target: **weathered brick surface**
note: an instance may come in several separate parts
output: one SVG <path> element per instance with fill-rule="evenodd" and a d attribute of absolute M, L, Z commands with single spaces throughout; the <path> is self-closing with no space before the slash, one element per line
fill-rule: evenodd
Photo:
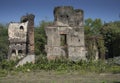
<path fill-rule="evenodd" d="M 29 58 L 24 58 L 30 55 L 34 55 L 34 18 L 35 16 L 31 14 L 27 14 L 29 15 L 23 16 L 21 18 L 20 23 L 13 23 L 13 22 L 9 24 L 8 31 L 9 40 L 8 38 L 9 42 L 9 47 L 8 58 L 11 59 L 15 60 L 18 59 L 22 60 L 22 61 L 21 63 L 26 61 L 30 62 L 28 61 L 33 61 L 33 59 L 30 60 L 30 58 L 28 59 Z"/>
<path fill-rule="evenodd" d="M 59 57 L 63 56 L 61 57 L 69 58 L 71 60 L 75 60 L 73 61 L 83 59 L 85 60 L 86 58 L 86 53 L 84 41 L 84 34 L 83 19 L 84 15 L 83 14 L 83 10 L 79 9 L 74 9 L 73 7 L 69 6 L 63 6 L 61 7 L 55 7 L 54 12 L 54 24 L 53 26 L 49 26 L 45 28 L 46 33 L 47 37 L 47 41 L 46 50 L 48 58 L 48 59 L 52 59 L 49 57 Z M 64 44 L 61 44 L 62 43 Z"/>

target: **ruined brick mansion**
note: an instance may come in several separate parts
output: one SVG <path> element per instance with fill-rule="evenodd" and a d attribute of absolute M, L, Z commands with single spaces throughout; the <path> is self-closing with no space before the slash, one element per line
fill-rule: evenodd
<path fill-rule="evenodd" d="M 31 14 L 27 14 L 29 15 L 23 16 L 21 17 L 21 21 L 17 23 L 11 22 L 9 25 L 8 29 L 8 33 L 9 39 L 8 38 L 9 42 L 9 47 L 8 58 L 13 60 L 17 59 L 21 59 L 21 60 L 20 64 L 28 62 L 34 61 L 34 18 L 35 16 Z"/>
<path fill-rule="evenodd" d="M 74 61 L 83 59 L 84 61 L 86 58 L 86 51 L 84 41 L 84 28 L 83 23 L 84 15 L 83 17 L 84 13 L 83 10 L 79 9 L 74 9 L 73 7 L 69 6 L 65 6 L 61 7 L 56 7 L 54 10 L 54 24 L 45 28 L 46 33 L 47 37 L 47 46 L 46 44 L 47 58 L 49 59 L 53 59 L 61 57 L 67 58 L 71 60 L 75 60 Z"/>
<path fill-rule="evenodd" d="M 59 57 L 67 58 L 74 61 L 83 59 L 84 61 L 86 58 L 86 51 L 84 41 L 84 26 L 83 22 L 84 18 L 84 14 L 83 10 L 79 9 L 74 9 L 73 7 L 69 6 L 63 6 L 61 7 L 55 7 L 54 12 L 54 21 L 53 25 L 52 25 L 45 27 L 45 31 L 47 36 L 47 44 L 45 45 L 45 49 L 47 54 L 47 58 L 50 59 L 61 58 Z M 34 18 L 35 16 L 31 14 L 29 14 L 27 15 L 22 17 L 20 23 L 10 23 L 8 28 L 9 42 L 9 51 L 8 55 L 9 59 L 13 59 L 17 57 L 17 58 L 21 59 L 26 58 L 25 60 L 29 61 L 32 58 L 27 58 L 26 56 L 34 55 Z"/>

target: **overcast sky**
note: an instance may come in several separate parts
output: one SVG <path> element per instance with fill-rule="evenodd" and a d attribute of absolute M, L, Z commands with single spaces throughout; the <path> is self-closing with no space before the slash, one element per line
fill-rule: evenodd
<path fill-rule="evenodd" d="M 101 18 L 103 21 L 108 22 L 112 21 L 116 21 L 120 20 L 120 0 L 0 0 L 0 23 L 8 23 L 12 21 L 13 22 L 19 22 L 20 18 L 22 15 L 26 15 L 26 13 L 32 13 L 36 16 L 35 19 L 35 25 L 37 25 L 39 24 L 41 20 L 53 21 L 54 20 L 53 15 L 53 11 L 54 7 L 59 6 L 72 6 L 76 9 L 83 9 L 84 11 L 84 17 L 85 19 L 90 18 L 94 19 L 97 18 Z"/>

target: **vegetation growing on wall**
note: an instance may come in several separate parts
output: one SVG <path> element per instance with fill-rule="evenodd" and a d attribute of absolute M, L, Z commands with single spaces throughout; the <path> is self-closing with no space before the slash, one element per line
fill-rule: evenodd
<path fill-rule="evenodd" d="M 97 59 L 97 57 L 101 59 L 104 59 L 105 57 L 105 47 L 104 42 L 105 42 L 102 33 L 101 35 L 101 30 L 103 25 L 102 21 L 99 19 L 91 20 L 93 19 L 89 18 L 85 20 L 85 42 L 88 53 L 87 54 L 87 58 L 91 60 Z"/>
<path fill-rule="evenodd" d="M 106 58 L 112 58 L 118 56 L 120 56 L 120 21 L 115 21 L 117 22 L 112 22 L 104 24 L 104 25 L 101 30 L 101 34 L 103 35 L 105 43 L 106 49 L 107 47 L 106 52 Z"/>
<path fill-rule="evenodd" d="M 88 53 L 88 58 L 95 59 L 95 55 L 96 57 L 97 53 L 100 59 L 111 58 L 118 56 L 120 56 L 119 49 L 120 51 L 120 21 L 112 22 L 108 23 L 104 23 L 104 25 L 100 19 L 91 20 L 93 19 L 90 18 L 88 19 L 86 19 L 85 22 L 85 38 L 86 46 Z"/>

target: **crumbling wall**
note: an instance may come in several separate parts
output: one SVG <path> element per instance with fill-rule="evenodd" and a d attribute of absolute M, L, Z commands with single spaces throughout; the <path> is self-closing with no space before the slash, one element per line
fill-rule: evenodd
<path fill-rule="evenodd" d="M 27 14 L 29 15 L 23 16 L 21 18 L 21 22 L 23 22 L 23 23 L 27 21 L 28 21 L 28 26 L 27 27 L 28 31 L 27 36 L 27 54 L 34 54 L 34 20 L 35 16 L 32 14 Z"/>
<path fill-rule="evenodd" d="M 10 23 L 8 28 L 8 32 L 9 40 L 8 38 L 9 42 L 10 46 L 9 44 L 9 50 L 8 57 L 13 59 L 17 58 L 21 58 L 25 56 L 26 52 L 26 48 L 27 34 L 27 28 L 28 22 L 24 22 L 26 23 Z"/>
<path fill-rule="evenodd" d="M 59 24 L 63 25 L 62 24 L 67 26 L 68 25 L 76 28 L 78 26 L 83 26 L 83 10 L 79 9 L 75 9 L 71 6 L 63 6 L 59 7 L 55 7 L 54 12 L 54 21 L 56 25 L 61 25 Z"/>
<path fill-rule="evenodd" d="M 64 49 L 60 49 L 63 47 L 60 45 L 60 27 L 57 27 L 57 28 L 53 26 L 51 27 L 46 28 L 45 32 L 46 30 L 47 40 L 46 50 L 48 59 L 52 59 L 59 58 L 62 56 L 62 57 L 66 57 L 66 51 L 65 53 Z"/>
<path fill-rule="evenodd" d="M 86 57 L 86 52 L 84 42 L 84 35 L 83 18 L 83 10 L 79 9 L 74 9 L 73 7 L 69 6 L 63 6 L 61 7 L 55 7 L 54 12 L 54 24 L 53 26 L 49 26 L 45 28 L 45 29 L 47 36 L 47 41 L 46 50 L 48 59 L 50 58 L 51 60 L 51 57 L 56 58 L 54 57 L 59 57 L 64 56 L 62 57 L 69 58 L 71 60 L 77 60 L 84 59 L 85 61 Z"/>
<path fill-rule="evenodd" d="M 33 55 L 34 57 L 34 17 L 36 17 L 32 14 L 29 14 L 25 16 L 22 16 L 20 21 L 22 22 L 18 23 L 20 22 L 16 23 L 13 23 L 13 22 L 9 24 L 8 31 L 9 40 L 8 38 L 9 42 L 9 47 L 8 58 L 14 60 L 18 59 L 22 61 L 23 62 L 29 62 L 30 61 L 29 59 L 25 58 L 26 57 L 30 55 Z M 33 59 L 34 60 L 32 57 L 31 62 L 32 60 L 34 63 Z M 29 60 L 29 61 L 26 61 L 28 60 Z M 21 63 L 20 61 L 19 63 Z"/>

